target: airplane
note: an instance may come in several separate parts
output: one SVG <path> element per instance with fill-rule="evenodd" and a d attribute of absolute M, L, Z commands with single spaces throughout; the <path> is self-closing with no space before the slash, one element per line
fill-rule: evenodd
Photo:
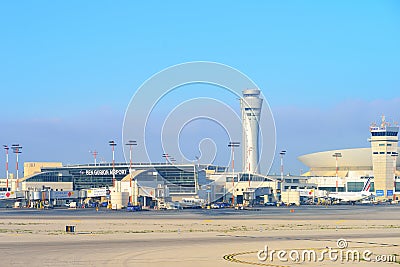
<path fill-rule="evenodd" d="M 180 202 L 179 203 L 182 208 L 200 208 L 206 204 L 206 200 L 197 198 L 182 198 L 182 201 Z"/>
<path fill-rule="evenodd" d="M 363 188 L 361 192 L 331 192 L 329 193 L 329 197 L 335 199 L 347 202 L 354 202 L 362 200 L 367 198 L 373 195 L 373 193 L 369 192 L 371 184 L 370 185 L 371 180 L 370 176 L 365 183 Z"/>

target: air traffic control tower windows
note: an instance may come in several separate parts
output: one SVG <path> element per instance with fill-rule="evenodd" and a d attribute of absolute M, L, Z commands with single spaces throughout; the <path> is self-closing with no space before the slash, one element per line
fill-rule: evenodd
<path fill-rule="evenodd" d="M 393 131 L 389 132 L 380 131 L 378 132 L 372 132 L 371 135 L 374 136 L 397 136 L 398 133 L 396 132 L 391 132 Z"/>

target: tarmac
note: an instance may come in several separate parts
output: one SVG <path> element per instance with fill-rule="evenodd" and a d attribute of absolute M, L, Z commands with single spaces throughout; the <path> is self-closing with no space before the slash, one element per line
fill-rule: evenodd
<path fill-rule="evenodd" d="M 400 205 L 357 205 L 353 206 L 312 206 L 290 207 L 270 207 L 248 210 L 223 209 L 219 210 L 183 210 L 134 212 L 86 209 L 69 210 L 65 209 L 43 210 L 21 209 L 0 209 L 0 252 L 2 256 L 2 266 L 188 266 L 297 266 L 388 266 L 398 266 L 400 259 Z M 317 256 L 314 260 L 301 256 L 304 251 L 314 251 Z M 348 250 L 359 253 L 361 260 L 345 257 Z M 65 233 L 67 225 L 75 226 L 75 233 Z M 361 257 L 366 250 L 373 253 L 366 258 Z M 279 250 L 287 253 L 282 257 L 278 257 Z M 339 258 L 334 259 L 336 249 Z M 344 243 L 347 247 L 338 247 Z"/>

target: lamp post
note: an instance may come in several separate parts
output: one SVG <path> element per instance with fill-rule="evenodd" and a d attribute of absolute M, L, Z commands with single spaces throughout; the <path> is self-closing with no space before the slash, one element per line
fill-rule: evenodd
<path fill-rule="evenodd" d="M 398 154 L 397 152 L 392 152 L 392 154 L 391 154 L 394 159 L 394 167 L 393 171 L 394 173 L 393 188 L 393 200 L 395 200 L 396 184 L 396 166 Z"/>
<path fill-rule="evenodd" d="M 195 158 L 197 162 L 197 167 L 199 170 L 199 156 L 195 156 Z"/>
<path fill-rule="evenodd" d="M 234 201 L 235 183 L 235 179 L 234 162 L 234 149 L 235 147 L 239 147 L 240 143 L 241 142 L 237 142 L 231 141 L 230 143 L 229 141 L 228 147 L 231 147 L 232 167 L 232 206 L 234 206 Z"/>
<path fill-rule="evenodd" d="M 129 140 L 126 144 L 128 147 L 129 145 L 129 155 L 130 163 L 129 167 L 130 179 L 130 189 L 129 202 L 132 203 L 132 194 L 133 196 L 132 189 L 132 147 L 137 145 L 137 141 L 135 140 Z"/>
<path fill-rule="evenodd" d="M 6 152 L 6 185 L 7 191 L 9 191 L 8 186 L 9 188 L 9 180 L 8 182 L 9 176 L 9 164 L 8 166 L 9 160 L 9 149 L 11 149 L 7 146 L 9 145 L 3 145 L 4 148 Z"/>
<path fill-rule="evenodd" d="M 253 149 L 253 147 L 249 147 L 248 150 L 248 180 L 249 178 L 248 185 L 250 189 L 251 183 L 251 178 L 250 174 L 251 170 L 250 159 L 250 154 Z"/>
<path fill-rule="evenodd" d="M 19 183 L 19 154 L 22 153 L 21 150 L 22 148 L 23 147 L 18 144 L 13 144 L 11 147 L 16 155 L 16 187 L 17 191 L 19 187 L 18 181 Z"/>
<path fill-rule="evenodd" d="M 340 152 L 337 152 L 332 155 L 332 156 L 336 158 L 336 192 L 338 192 L 338 158 L 343 156 L 342 155 Z"/>
<path fill-rule="evenodd" d="M 91 153 L 94 158 L 94 166 L 98 165 L 97 164 L 97 157 L 98 153 L 95 149 L 94 151 L 89 151 L 89 153 Z"/>
<path fill-rule="evenodd" d="M 164 153 L 163 152 L 162 157 L 166 159 L 166 164 L 168 164 L 169 160 L 168 161 L 169 155 L 168 153 Z"/>
<path fill-rule="evenodd" d="M 286 150 L 282 150 L 280 153 L 280 157 L 281 171 L 281 192 L 285 191 L 284 190 L 284 177 L 283 179 L 284 171 L 284 167 L 283 160 L 285 153 L 286 155 Z"/>
<path fill-rule="evenodd" d="M 116 142 L 112 140 L 108 142 L 110 143 L 109 144 L 112 148 L 112 170 L 113 174 L 112 179 L 113 187 L 115 187 L 115 146 L 118 144 L 114 143 Z"/>

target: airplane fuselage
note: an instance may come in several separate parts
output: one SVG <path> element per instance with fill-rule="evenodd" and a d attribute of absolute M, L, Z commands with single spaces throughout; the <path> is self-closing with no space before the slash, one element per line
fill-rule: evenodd
<path fill-rule="evenodd" d="M 330 194 L 329 192 L 329 197 L 336 199 L 342 200 L 343 201 L 347 201 L 351 202 L 358 201 L 368 198 L 370 195 L 371 197 L 371 193 L 367 192 L 331 192 Z"/>

